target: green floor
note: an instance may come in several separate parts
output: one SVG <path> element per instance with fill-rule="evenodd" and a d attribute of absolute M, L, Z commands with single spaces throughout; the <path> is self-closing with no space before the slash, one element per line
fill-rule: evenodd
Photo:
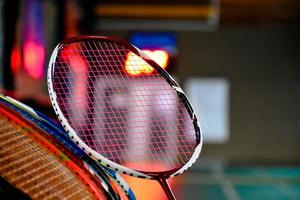
<path fill-rule="evenodd" d="M 185 175 L 184 178 L 175 185 L 175 192 L 178 199 L 189 199 L 194 200 L 198 199 L 227 200 L 300 200 L 300 167 L 251 167 L 247 166 L 239 167 L 233 167 L 211 166 L 209 167 L 195 170 L 192 170 Z"/>

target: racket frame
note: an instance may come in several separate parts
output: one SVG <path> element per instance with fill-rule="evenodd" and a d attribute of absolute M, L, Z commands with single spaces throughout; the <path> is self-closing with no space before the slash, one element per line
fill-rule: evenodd
<path fill-rule="evenodd" d="M 48 89 L 49 94 L 52 105 L 57 116 L 60 122 L 67 133 L 74 142 L 85 152 L 91 157 L 103 165 L 117 172 L 140 178 L 153 179 L 157 180 L 159 176 L 165 179 L 169 178 L 174 177 L 182 173 L 192 166 L 196 161 L 200 154 L 202 146 L 203 140 L 200 127 L 195 113 L 184 92 L 172 77 L 162 68 L 154 61 L 148 56 L 136 47 L 130 44 L 125 41 L 115 38 L 111 37 L 95 36 L 79 36 L 71 38 L 65 40 L 61 43 L 56 46 L 51 56 L 49 63 L 47 75 Z M 57 96 L 53 88 L 52 75 L 55 69 L 55 62 L 60 49 L 64 48 L 64 46 L 72 43 L 81 42 L 85 40 L 95 40 L 113 42 L 127 47 L 131 51 L 148 63 L 152 67 L 160 74 L 161 74 L 170 85 L 176 92 L 181 101 L 183 102 L 188 112 L 191 119 L 192 119 L 195 130 L 196 136 L 196 146 L 194 152 L 190 158 L 187 163 L 180 168 L 168 171 L 162 172 L 144 172 L 127 168 L 123 166 L 111 161 L 92 149 L 86 144 L 82 141 L 80 137 L 76 134 L 75 130 L 70 126 L 67 120 L 64 116 L 57 102 Z"/>
<path fill-rule="evenodd" d="M 100 180 L 90 173 L 88 172 L 86 168 L 82 168 L 79 159 L 75 157 L 72 153 L 60 144 L 58 143 L 53 144 L 53 137 L 52 139 L 42 130 L 34 125 L 26 119 L 19 113 L 15 110 L 0 102 L 0 112 L 4 115 L 7 120 L 11 121 L 21 127 L 26 127 L 23 134 L 35 141 L 39 145 L 43 148 L 55 155 L 59 162 L 79 178 L 89 184 L 91 189 L 95 195 L 99 197 L 101 196 L 99 192 L 102 190 L 105 195 L 111 199 L 113 198 L 110 193 L 103 188 L 100 189 L 98 185 L 101 184 Z M 29 130 L 28 134 L 25 130 Z"/>
<path fill-rule="evenodd" d="M 28 121 L 35 124 L 46 132 L 54 137 L 71 151 L 85 161 L 83 162 L 89 170 L 92 170 L 91 173 L 96 175 L 105 180 L 106 184 L 102 185 L 110 191 L 113 191 L 112 187 L 109 186 L 109 179 L 102 174 L 104 173 L 110 176 L 122 189 L 130 200 L 136 200 L 134 193 L 122 177 L 114 171 L 105 167 L 100 165 L 94 160 L 90 158 L 71 140 L 70 140 L 69 136 L 62 127 L 57 124 L 41 113 L 26 105 L 8 96 L 2 96 L 0 93 L 0 103 L 4 104 L 12 109 L 16 110 L 20 114 Z"/>

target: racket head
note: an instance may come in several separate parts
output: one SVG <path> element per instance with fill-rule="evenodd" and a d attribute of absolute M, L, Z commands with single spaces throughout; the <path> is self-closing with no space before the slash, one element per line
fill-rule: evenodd
<path fill-rule="evenodd" d="M 1 156 L 1 168 L 0 170 L 1 176 L 13 185 L 28 195 L 33 199 L 50 198 L 79 199 L 85 198 L 90 199 L 110 199 L 107 192 L 99 180 L 92 176 L 84 167 L 80 161 L 61 145 L 52 142 L 48 137 L 25 120 L 16 112 L 0 104 L 0 133 L 1 137 L 0 144 L 1 148 L 0 152 Z"/>
<path fill-rule="evenodd" d="M 114 192 L 115 190 L 119 194 L 121 199 L 127 199 L 134 200 L 136 199 L 134 193 L 122 177 L 113 171 L 108 169 L 101 166 L 95 161 L 91 159 L 70 139 L 68 135 L 62 127 L 58 124 L 49 118 L 38 111 L 22 103 L 17 100 L 7 96 L 2 96 L 0 93 L 0 103 L 4 104 L 10 108 L 14 110 L 23 116 L 28 122 L 33 124 L 41 129 L 53 140 L 60 143 L 69 150 L 75 155 L 82 159 L 86 161 L 84 163 L 87 169 L 88 168 L 90 172 L 99 178 L 104 186 L 110 194 L 114 195 L 114 198 L 117 198 Z M 106 176 L 107 173 L 111 178 Z M 110 180 L 113 179 L 114 181 Z M 118 186 L 115 185 L 118 184 Z"/>
<path fill-rule="evenodd" d="M 48 74 L 48 89 L 53 107 L 61 123 L 74 142 L 91 157 L 111 169 L 134 176 L 153 179 L 162 176 L 167 178 L 180 174 L 192 165 L 199 156 L 202 145 L 202 136 L 197 118 L 186 96 L 174 79 L 155 62 L 135 47 L 124 41 L 112 38 L 93 36 L 87 36 L 68 39 L 57 46 L 53 52 L 49 63 Z M 144 66 L 144 71 L 137 76 L 133 75 L 139 66 Z M 112 97 L 116 102 L 112 105 Z M 124 108 L 115 110 L 119 106 Z M 146 143 L 150 137 L 152 141 Z M 126 71 L 127 64 L 130 69 Z M 129 55 L 133 56 L 130 61 Z M 130 113 L 125 111 L 131 109 Z"/>

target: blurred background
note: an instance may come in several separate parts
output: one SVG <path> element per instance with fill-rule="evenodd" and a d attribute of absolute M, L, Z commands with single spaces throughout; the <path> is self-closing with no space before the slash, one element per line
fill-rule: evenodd
<path fill-rule="evenodd" d="M 200 120 L 204 137 L 204 145 L 201 157 L 192 169 L 185 174 L 170 182 L 178 199 L 229 199 L 233 200 L 246 199 L 300 199 L 300 38 L 300 1 L 296 0 L 153 0 L 149 1 L 133 0 L 20 0 L 12 1 L 0 0 L 0 92 L 16 98 L 50 116 L 55 117 L 47 94 L 46 75 L 47 64 L 52 51 L 57 43 L 68 37 L 85 34 L 121 37 L 142 49 L 160 63 L 179 83 L 183 87 L 194 106 Z M 156 183 L 126 177 L 139 199 L 163 199 L 164 197 Z"/>

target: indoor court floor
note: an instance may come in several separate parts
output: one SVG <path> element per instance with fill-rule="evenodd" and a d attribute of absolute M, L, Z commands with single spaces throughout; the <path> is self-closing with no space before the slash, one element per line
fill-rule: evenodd
<path fill-rule="evenodd" d="M 179 190 L 181 191 L 176 190 L 175 193 L 179 199 L 184 199 L 197 200 L 201 199 L 224 200 L 300 200 L 300 167 L 286 166 L 285 167 L 279 166 L 259 166 L 255 165 L 233 166 L 212 165 L 197 169 L 192 170 L 184 175 L 184 178 L 174 184 L 174 189 L 178 188 L 181 184 L 185 186 Z"/>

